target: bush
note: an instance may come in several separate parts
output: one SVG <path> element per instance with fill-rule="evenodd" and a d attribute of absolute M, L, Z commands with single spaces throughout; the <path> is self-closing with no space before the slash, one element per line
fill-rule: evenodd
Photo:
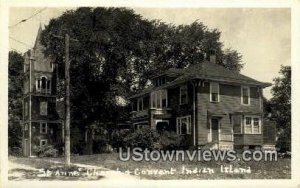
<path fill-rule="evenodd" d="M 129 131 L 131 130 L 114 130 L 112 133 L 110 143 L 115 150 L 116 148 L 117 152 L 119 148 L 123 148 L 124 149 L 127 145 L 125 141 L 125 137 L 130 134 L 133 134 Z"/>
<path fill-rule="evenodd" d="M 19 157 L 23 156 L 22 149 L 23 148 L 17 147 L 11 147 L 13 148 L 8 148 L 9 155 L 17 157 Z"/>
<path fill-rule="evenodd" d="M 34 151 L 38 157 L 57 157 L 58 150 L 53 147 L 54 146 L 49 145 L 45 145 L 43 146 L 39 146 L 34 149 Z"/>
<path fill-rule="evenodd" d="M 159 142 L 159 148 L 165 150 L 175 150 L 180 148 L 182 144 L 182 137 L 175 132 L 173 131 L 165 131 L 160 134 Z"/>
<path fill-rule="evenodd" d="M 132 148 L 137 147 L 144 149 L 148 148 L 149 149 L 154 149 L 156 144 L 159 140 L 159 135 L 156 131 L 149 128 L 150 127 L 146 127 L 141 129 L 140 129 L 132 133 L 131 133 L 124 138 L 125 146 L 128 147 Z"/>

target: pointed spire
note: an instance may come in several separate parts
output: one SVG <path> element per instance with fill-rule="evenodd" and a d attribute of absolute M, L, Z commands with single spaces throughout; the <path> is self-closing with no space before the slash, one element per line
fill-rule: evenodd
<path fill-rule="evenodd" d="M 43 28 L 42 30 L 42 24 L 40 23 L 37 35 L 34 46 L 35 49 L 37 47 L 35 46 L 39 43 L 37 42 L 40 42 L 40 40 Z"/>

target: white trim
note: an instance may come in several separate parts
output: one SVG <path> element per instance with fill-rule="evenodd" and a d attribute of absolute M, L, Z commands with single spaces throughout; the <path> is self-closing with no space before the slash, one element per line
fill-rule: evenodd
<path fill-rule="evenodd" d="M 210 82 L 210 102 L 220 102 L 220 88 L 219 83 L 215 82 Z M 218 90 L 217 101 L 212 101 L 212 85 L 215 84 L 216 84 L 218 88 Z"/>
<path fill-rule="evenodd" d="M 155 120 L 155 125 L 156 127 L 157 123 L 162 122 L 167 122 L 169 125 L 169 120 Z"/>
<path fill-rule="evenodd" d="M 45 143 L 44 145 L 47 145 L 48 144 L 47 139 L 40 139 L 40 147 L 44 146 L 42 144 L 43 140 Z"/>
<path fill-rule="evenodd" d="M 45 122 L 41 122 L 40 125 L 40 134 L 47 134 L 48 124 Z M 47 131 L 43 132 L 42 131 L 42 125 L 46 125 L 45 130 Z"/>
<path fill-rule="evenodd" d="M 241 103 L 242 105 L 246 105 L 249 106 L 251 101 L 250 98 L 251 98 L 250 95 L 250 87 L 248 86 L 241 86 Z M 243 99 L 243 88 L 246 88 L 248 91 L 248 104 L 244 104 Z"/>
<path fill-rule="evenodd" d="M 244 132 L 242 133 L 246 134 L 262 134 L 262 129 L 261 116 L 249 115 L 247 115 L 244 117 L 243 126 L 246 126 L 246 118 L 251 118 L 251 133 L 247 133 L 245 132 L 245 128 L 244 127 Z M 258 118 L 259 126 L 259 131 L 258 133 L 254 133 L 254 118 Z"/>
<path fill-rule="evenodd" d="M 182 135 L 191 135 L 192 133 L 192 122 L 191 115 L 186 115 L 188 116 L 184 116 L 178 117 L 176 119 L 176 130 L 177 134 Z M 186 117 L 188 122 L 187 127 L 188 125 L 187 129 L 187 133 L 185 134 L 180 133 L 183 131 L 181 131 L 182 119 L 185 119 Z"/>

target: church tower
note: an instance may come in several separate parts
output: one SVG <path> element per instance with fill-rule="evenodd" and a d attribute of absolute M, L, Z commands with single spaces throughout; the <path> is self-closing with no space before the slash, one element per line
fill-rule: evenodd
<path fill-rule="evenodd" d="M 40 25 L 35 43 L 33 48 L 27 51 L 24 55 L 24 75 L 23 82 L 24 86 L 23 97 L 23 154 L 30 157 L 36 155 L 36 150 L 39 146 L 50 145 L 57 147 L 63 142 L 63 133 L 62 122 L 56 110 L 56 67 L 52 60 L 44 55 L 45 48 L 41 43 L 42 29 Z"/>

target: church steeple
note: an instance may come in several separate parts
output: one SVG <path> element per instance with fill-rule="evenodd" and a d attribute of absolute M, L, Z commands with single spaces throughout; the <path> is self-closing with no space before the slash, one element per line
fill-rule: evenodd
<path fill-rule="evenodd" d="M 40 24 L 37 35 L 33 49 L 34 48 L 35 49 L 40 42 L 41 37 L 43 29 L 42 30 L 42 25 L 40 22 Z"/>

